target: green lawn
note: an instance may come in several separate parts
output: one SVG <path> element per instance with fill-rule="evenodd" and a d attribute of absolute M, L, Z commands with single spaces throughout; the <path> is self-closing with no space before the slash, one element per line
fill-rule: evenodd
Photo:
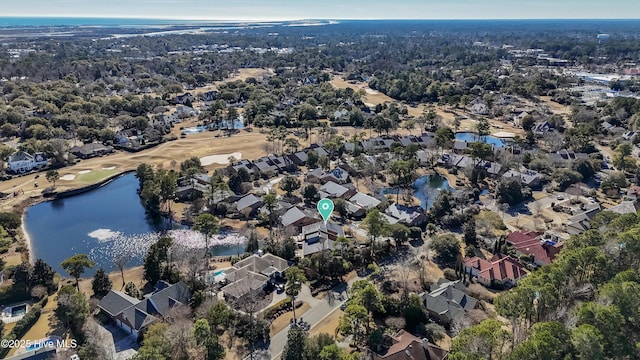
<path fill-rule="evenodd" d="M 104 179 L 116 173 L 116 172 L 115 168 L 111 170 L 94 170 L 88 173 L 78 175 L 77 180 L 82 182 L 89 183 L 94 183 Z"/>

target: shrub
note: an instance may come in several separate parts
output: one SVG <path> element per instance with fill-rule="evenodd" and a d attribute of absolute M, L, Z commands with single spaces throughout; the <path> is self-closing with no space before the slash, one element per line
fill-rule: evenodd
<path fill-rule="evenodd" d="M 446 279 L 452 281 L 458 280 L 455 270 L 454 270 L 450 268 L 447 268 L 443 270 L 443 274 Z"/>
<path fill-rule="evenodd" d="M 24 317 L 17 322 L 12 331 L 16 338 L 20 338 L 36 323 L 40 316 L 42 311 L 42 306 L 36 303 L 24 316 Z"/>

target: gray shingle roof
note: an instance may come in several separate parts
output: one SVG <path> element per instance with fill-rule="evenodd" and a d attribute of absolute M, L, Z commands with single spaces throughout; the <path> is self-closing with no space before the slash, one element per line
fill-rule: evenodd
<path fill-rule="evenodd" d="M 367 210 L 371 208 L 375 207 L 380 204 L 381 201 L 369 195 L 365 194 L 361 192 L 358 192 L 348 200 L 351 202 Z"/>
<path fill-rule="evenodd" d="M 97 306 L 99 307 L 111 316 L 115 316 L 123 311 L 128 308 L 138 303 L 140 301 L 123 293 L 118 291 L 112 290 L 103 297 Z"/>
<path fill-rule="evenodd" d="M 433 286 L 430 293 L 423 293 L 421 296 L 427 308 L 430 312 L 438 314 L 442 318 L 448 321 L 454 320 L 463 316 L 465 311 L 470 310 L 475 308 L 477 304 L 477 300 L 464 292 L 465 288 L 459 281 L 445 281 Z"/>
<path fill-rule="evenodd" d="M 238 200 L 237 205 L 237 210 L 240 211 L 242 210 L 261 203 L 261 199 L 252 194 L 249 194 L 245 196 Z"/>
<path fill-rule="evenodd" d="M 332 181 L 328 181 L 330 182 L 325 183 L 320 189 L 321 192 L 325 193 L 330 197 L 340 197 L 344 195 L 345 193 L 349 191 L 349 189 L 344 186 L 343 186 Z"/>

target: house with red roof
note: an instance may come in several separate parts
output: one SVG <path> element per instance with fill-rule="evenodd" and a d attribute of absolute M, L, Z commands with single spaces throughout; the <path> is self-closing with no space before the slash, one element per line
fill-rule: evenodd
<path fill-rule="evenodd" d="M 563 247 L 563 243 L 558 243 L 548 240 L 541 239 L 541 234 L 533 231 L 529 231 L 525 232 L 521 231 L 516 231 L 507 235 L 506 242 L 511 245 L 516 249 L 518 255 L 524 254 L 533 257 L 533 262 L 537 265 L 541 266 L 550 264 Z"/>
<path fill-rule="evenodd" d="M 503 255 L 496 255 L 489 260 L 476 257 L 466 259 L 464 263 L 466 271 L 471 273 L 477 280 L 481 284 L 487 287 L 498 284 L 507 287 L 512 287 L 516 285 L 518 281 L 527 275 L 525 267 L 516 260 L 511 257 Z"/>

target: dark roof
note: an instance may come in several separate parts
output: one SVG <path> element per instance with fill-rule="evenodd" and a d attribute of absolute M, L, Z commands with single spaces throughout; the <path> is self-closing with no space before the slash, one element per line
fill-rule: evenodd
<path fill-rule="evenodd" d="M 430 293 L 423 293 L 421 296 L 428 311 L 437 314 L 442 319 L 446 321 L 450 321 L 461 318 L 467 310 L 475 309 L 478 300 L 465 294 L 465 287 L 459 281 L 441 281 L 436 285 L 432 285 Z"/>
<path fill-rule="evenodd" d="M 149 298 L 153 304 L 157 312 L 161 314 L 164 317 L 168 317 L 170 310 L 176 306 L 181 305 L 188 304 L 190 300 L 191 295 L 187 285 L 183 282 L 179 282 L 155 293 Z"/>
<path fill-rule="evenodd" d="M 136 330 L 139 330 L 148 325 L 154 322 L 158 321 L 158 319 L 143 310 L 133 306 L 126 309 L 119 314 L 119 318 L 126 323 L 132 328 Z"/>
<path fill-rule="evenodd" d="M 123 311 L 139 302 L 139 300 L 129 296 L 119 291 L 112 290 L 108 293 L 102 299 L 97 306 L 107 313 L 112 316 L 116 316 Z"/>
<path fill-rule="evenodd" d="M 34 157 L 30 154 L 24 151 L 18 151 L 18 152 L 10 156 L 8 160 L 10 162 L 23 161 L 28 160 L 32 160 L 33 158 Z"/>
<path fill-rule="evenodd" d="M 158 315 L 162 318 L 166 318 L 174 307 L 188 304 L 191 296 L 188 287 L 185 283 L 181 282 L 171 285 L 159 281 L 156 285 L 159 290 L 152 294 L 146 299 L 141 301 L 120 292 L 112 290 L 99 302 L 98 307 L 107 313 L 109 316 L 120 319 L 134 329 L 139 330 L 152 323 L 159 320 Z"/>
<path fill-rule="evenodd" d="M 249 194 L 245 196 L 238 200 L 237 205 L 237 210 L 240 211 L 244 209 L 248 208 L 254 205 L 259 204 L 261 203 L 261 199 L 252 194 Z"/>

